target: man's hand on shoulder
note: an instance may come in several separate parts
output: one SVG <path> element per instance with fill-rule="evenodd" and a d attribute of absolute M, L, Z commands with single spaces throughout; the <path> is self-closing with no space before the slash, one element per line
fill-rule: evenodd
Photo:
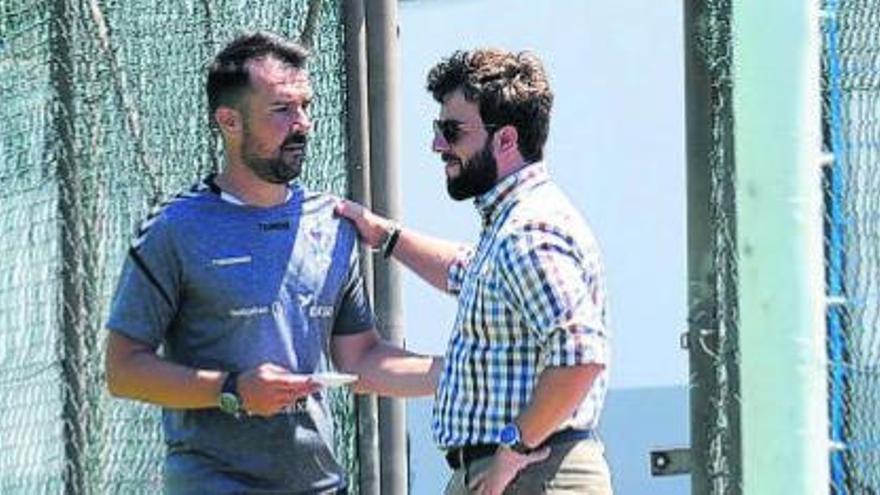
<path fill-rule="evenodd" d="M 342 199 L 338 201 L 334 209 L 335 213 L 339 216 L 351 220 L 354 224 L 362 241 L 374 249 L 378 248 L 389 230 L 392 226 L 393 222 L 376 214 L 359 204 L 351 201 Z"/>
<path fill-rule="evenodd" d="M 277 414 L 295 402 L 298 398 L 306 396 L 315 392 L 321 388 L 319 384 L 315 383 L 308 375 L 295 374 L 280 366 L 270 363 L 264 363 L 259 366 L 244 372 L 239 375 L 237 384 L 238 392 L 242 400 L 244 410 L 253 415 L 270 416 Z"/>

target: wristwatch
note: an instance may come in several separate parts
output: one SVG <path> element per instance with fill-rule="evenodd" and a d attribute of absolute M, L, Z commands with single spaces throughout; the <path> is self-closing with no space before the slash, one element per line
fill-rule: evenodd
<path fill-rule="evenodd" d="M 218 407 L 223 412 L 238 417 L 242 411 L 242 406 L 240 397 L 237 391 L 237 384 L 238 372 L 229 372 L 224 380 L 219 398 Z"/>
<path fill-rule="evenodd" d="M 396 222 L 392 222 L 384 233 L 380 240 L 376 250 L 382 253 L 383 258 L 387 259 L 391 256 L 401 233 L 402 228 L 400 224 Z"/>
<path fill-rule="evenodd" d="M 529 454 L 532 450 L 522 440 L 521 433 L 519 428 L 516 423 L 512 422 L 504 427 L 499 433 L 498 442 L 500 445 L 505 446 L 520 454 Z"/>

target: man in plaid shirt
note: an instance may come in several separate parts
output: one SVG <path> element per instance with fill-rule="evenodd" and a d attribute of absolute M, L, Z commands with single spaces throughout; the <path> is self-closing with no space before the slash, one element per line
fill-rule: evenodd
<path fill-rule="evenodd" d="M 432 147 L 444 162 L 449 196 L 456 200 L 472 198 L 484 225 L 476 246 L 464 246 L 428 237 L 346 201 L 338 205 L 337 213 L 354 221 L 363 240 L 389 257 L 393 256 L 434 286 L 458 297 L 458 311 L 434 403 L 433 434 L 454 472 L 445 494 L 528 494 L 545 493 L 610 494 L 612 490 L 603 445 L 595 434 L 606 390 L 610 350 L 605 281 L 599 249 L 586 222 L 550 178 L 543 157 L 553 97 L 541 62 L 531 52 L 513 53 L 495 49 L 456 52 L 429 71 L 427 88 L 441 106 Z"/>

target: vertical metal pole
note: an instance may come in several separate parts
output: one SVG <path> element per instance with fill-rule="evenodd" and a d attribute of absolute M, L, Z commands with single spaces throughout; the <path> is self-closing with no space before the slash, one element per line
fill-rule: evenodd
<path fill-rule="evenodd" d="M 701 55 L 699 21 L 707 16 L 704 0 L 684 0 L 685 96 L 686 114 L 687 198 L 688 344 L 690 375 L 691 494 L 704 495 L 711 493 L 709 472 L 710 444 L 710 425 L 713 420 L 712 391 L 719 387 L 713 368 L 713 355 L 718 351 L 718 324 L 715 283 L 715 262 L 713 250 L 714 238 L 710 208 L 712 195 L 712 181 L 709 157 L 712 151 L 712 84 L 705 57 Z"/>
<path fill-rule="evenodd" d="M 827 494 L 829 487 L 827 386 L 827 357 L 825 347 L 823 220 L 821 180 L 821 120 L 819 8 L 816 1 L 760 2 L 733 0 L 734 65 L 734 95 L 739 272 L 743 474 L 744 493 L 757 495 L 774 493 Z"/>
<path fill-rule="evenodd" d="M 307 14 L 304 26 L 298 42 L 308 49 L 312 49 L 314 44 L 314 39 L 320 20 L 321 9 L 323 1 L 321 0 L 309 0 L 308 5 Z"/>
<path fill-rule="evenodd" d="M 51 150 L 56 169 L 59 192 L 58 205 L 61 253 L 60 294 L 61 310 L 59 326 L 60 334 L 58 349 L 61 365 L 63 391 L 62 432 L 64 443 L 64 460 L 63 473 L 65 494 L 73 495 L 87 493 L 86 464 L 85 465 L 88 420 L 87 413 L 85 364 L 87 359 L 87 348 L 83 332 L 85 328 L 85 292 L 79 270 L 82 265 L 84 245 L 76 234 L 76 227 L 82 224 L 82 204 L 80 195 L 79 172 L 75 158 L 74 101 L 72 35 L 71 25 L 73 17 L 72 7 L 67 0 L 54 0 L 49 33 L 50 53 L 50 80 L 54 97 L 53 108 L 53 133 L 55 142 L 47 144 L 47 149 Z"/>
<path fill-rule="evenodd" d="M 363 0 L 345 0 L 344 5 L 346 67 L 347 71 L 347 88 L 349 160 L 348 169 L 351 198 L 367 206 L 371 205 L 369 157 L 370 153 L 367 88 L 366 33 Z M 357 395 L 358 421 L 359 493 L 363 495 L 380 495 L 378 408 L 376 395 Z M 360 255 L 365 280 L 371 299 L 375 301 L 373 287 L 373 262 L 367 250 L 362 247 Z"/>
<path fill-rule="evenodd" d="M 393 0 L 370 0 L 365 3 L 366 10 L 370 139 L 371 185 L 373 209 L 383 215 L 392 218 L 400 218 L 399 171 L 399 142 L 397 2 Z M 381 472 L 381 490 L 383 495 L 402 495 L 407 493 L 408 470 L 405 404 L 403 400 L 382 398 L 379 402 L 379 417 Z M 379 321 L 379 330 L 385 338 L 397 345 L 404 345 L 400 265 L 379 258 L 375 268 L 376 311 Z"/>

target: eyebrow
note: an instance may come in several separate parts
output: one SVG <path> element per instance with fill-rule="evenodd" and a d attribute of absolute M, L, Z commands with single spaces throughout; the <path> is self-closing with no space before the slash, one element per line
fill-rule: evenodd
<path fill-rule="evenodd" d="M 291 98 L 281 99 L 285 97 L 278 97 L 271 100 L 270 105 L 289 105 L 292 101 L 312 102 L 314 98 L 314 93 L 310 92 L 301 98 Z"/>

